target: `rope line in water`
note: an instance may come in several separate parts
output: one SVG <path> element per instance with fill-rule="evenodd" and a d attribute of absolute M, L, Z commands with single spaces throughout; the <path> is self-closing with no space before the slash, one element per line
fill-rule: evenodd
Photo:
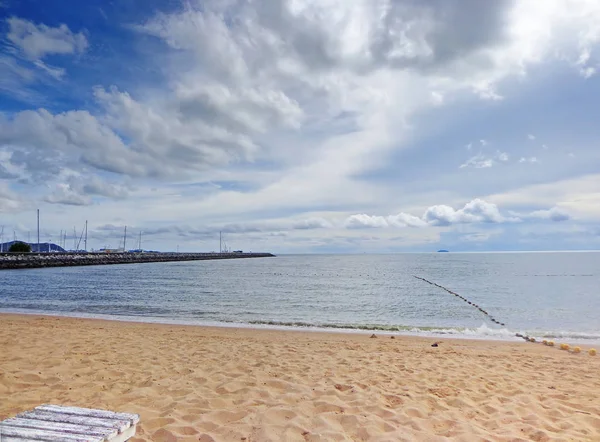
<path fill-rule="evenodd" d="M 498 321 L 485 310 L 477 304 L 470 301 L 466 298 L 455 292 L 445 287 L 433 282 L 421 277 L 412 275 L 417 279 L 421 280 L 431 285 L 442 289 L 456 297 L 457 297 L 478 310 L 485 315 L 493 322 L 501 326 L 506 326 L 505 323 Z"/>
<path fill-rule="evenodd" d="M 431 285 L 437 287 L 462 300 L 475 308 L 488 317 L 493 322 L 501 326 L 506 327 L 505 323 L 497 320 L 493 317 L 485 310 L 477 304 L 470 301 L 466 298 L 455 292 L 443 286 L 419 276 L 413 275 L 414 277 Z M 571 350 L 569 345 L 565 343 L 561 343 L 558 348 L 574 353 L 580 353 L 581 351 L 580 347 L 575 347 Z M 515 336 L 523 339 L 528 342 L 536 343 L 539 342 L 535 338 L 519 333 L 515 333 Z M 554 347 L 554 341 L 543 340 L 541 343 L 548 346 Z M 590 356 L 595 356 L 597 353 L 595 349 L 589 349 L 588 352 Z"/>

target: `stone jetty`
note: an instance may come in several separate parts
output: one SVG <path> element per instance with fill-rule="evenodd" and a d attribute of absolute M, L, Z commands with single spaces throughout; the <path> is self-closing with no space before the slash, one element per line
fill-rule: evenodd
<path fill-rule="evenodd" d="M 201 260 L 234 259 L 274 257 L 272 253 L 159 253 L 153 252 L 135 253 L 131 252 L 119 253 L 93 253 L 6 253 L 0 254 L 0 269 L 19 269 L 53 267 L 96 265 L 126 264 L 156 262 L 194 261 Z"/>

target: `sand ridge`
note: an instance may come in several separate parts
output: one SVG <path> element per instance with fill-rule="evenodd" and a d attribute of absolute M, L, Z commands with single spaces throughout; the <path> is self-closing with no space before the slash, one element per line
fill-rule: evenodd
<path fill-rule="evenodd" d="M 142 421 L 134 441 L 447 441 L 600 441 L 600 357 L 569 353 L 537 344 L 455 340 L 442 340 L 438 348 L 431 348 L 432 339 L 381 335 L 371 340 L 370 335 L 275 331 L 181 326 L 19 315 L 0 315 L 0 420 L 43 403 L 102 408 L 141 414 Z"/>

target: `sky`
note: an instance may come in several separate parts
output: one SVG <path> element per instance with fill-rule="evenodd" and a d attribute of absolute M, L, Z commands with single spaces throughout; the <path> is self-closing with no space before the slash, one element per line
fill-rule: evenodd
<path fill-rule="evenodd" d="M 418 0 L 146 0 L 0 0 L 0 222 L 4 238 L 37 241 L 36 210 L 40 211 L 40 240 L 60 243 L 61 232 L 68 232 L 66 248 L 72 248 L 88 220 L 88 249 L 122 246 L 125 225 L 129 236 L 127 248 L 137 247 L 140 231 L 144 250 L 218 251 L 220 230 L 229 248 L 286 253 L 367 253 L 453 251 L 600 250 L 600 46 L 600 3 L 596 0 Z"/>

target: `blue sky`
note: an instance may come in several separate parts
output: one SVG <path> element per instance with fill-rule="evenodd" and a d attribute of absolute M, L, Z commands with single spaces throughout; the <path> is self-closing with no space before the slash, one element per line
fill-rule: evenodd
<path fill-rule="evenodd" d="M 594 0 L 500 0 L 492 3 L 469 0 L 383 0 L 147 1 L 0 0 L 0 221 L 5 238 L 34 236 L 36 209 L 40 208 L 42 240 L 58 241 L 61 230 L 80 229 L 89 220 L 90 248 L 118 247 L 125 224 L 132 236 L 142 232 L 145 249 L 215 250 L 218 246 L 218 232 L 222 230 L 230 247 L 281 253 L 434 251 L 441 248 L 464 251 L 600 249 L 600 153 L 597 127 L 600 92 L 600 4 Z"/>

